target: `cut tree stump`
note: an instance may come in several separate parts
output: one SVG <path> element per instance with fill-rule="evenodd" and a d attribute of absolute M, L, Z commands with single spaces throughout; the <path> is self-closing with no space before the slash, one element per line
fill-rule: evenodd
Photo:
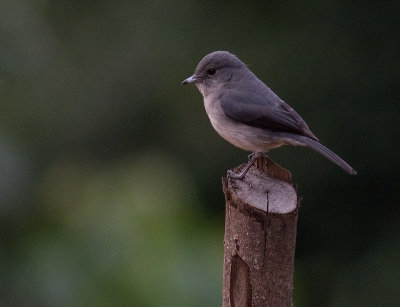
<path fill-rule="evenodd" d="M 291 174 L 269 159 L 262 157 L 255 162 L 243 180 L 223 178 L 223 189 L 226 201 L 226 208 L 224 248 L 223 307 L 266 306 L 292 306 L 295 245 L 296 241 L 296 230 L 299 204 L 300 202 L 295 188 L 291 182 Z M 246 165 L 242 165 L 234 171 L 239 171 Z"/>

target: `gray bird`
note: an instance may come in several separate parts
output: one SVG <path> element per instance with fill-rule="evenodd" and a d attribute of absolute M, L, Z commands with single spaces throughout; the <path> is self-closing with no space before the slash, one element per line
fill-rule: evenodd
<path fill-rule="evenodd" d="M 336 154 L 321 144 L 317 138 L 311 131 L 306 123 L 295 110 L 282 100 L 250 71 L 243 62 L 234 55 L 225 51 L 216 51 L 205 56 L 198 64 L 193 75 L 182 82 L 182 84 L 194 83 L 203 96 L 205 108 L 212 125 L 220 136 L 232 144 L 244 150 L 253 152 L 248 164 L 240 174 L 234 173 L 227 174 L 234 178 L 244 178 L 250 167 L 258 156 L 283 145 L 304 146 L 311 148 L 342 168 L 350 174 L 356 174 L 355 170 Z"/>

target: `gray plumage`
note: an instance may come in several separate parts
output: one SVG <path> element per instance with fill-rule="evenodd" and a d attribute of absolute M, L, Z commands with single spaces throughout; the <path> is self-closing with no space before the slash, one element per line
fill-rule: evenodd
<path fill-rule="evenodd" d="M 234 145 L 242 149 L 256 153 L 267 152 L 271 149 L 285 145 L 306 146 L 316 151 L 351 174 L 356 174 L 355 170 L 336 154 L 321 144 L 298 113 L 282 100 L 267 86 L 261 81 L 248 69 L 244 63 L 231 53 L 224 51 L 216 51 L 204 57 L 196 67 L 194 75 L 184 80 L 181 84 L 195 83 L 203 96 L 206 111 L 212 125 L 219 135 Z"/>

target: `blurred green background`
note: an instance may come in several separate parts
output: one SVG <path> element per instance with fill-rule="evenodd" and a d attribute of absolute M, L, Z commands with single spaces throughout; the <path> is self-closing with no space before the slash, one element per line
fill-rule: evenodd
<path fill-rule="evenodd" d="M 339 154 L 358 171 L 358 176 L 349 176 L 335 165 L 307 148 L 281 148 L 269 154 L 276 162 L 291 170 L 303 200 L 299 218 L 295 273 L 295 306 L 400 306 L 400 216 L 398 178 L 400 166 L 399 151 L 399 53 L 399 26 L 400 6 L 398 1 L 263 1 L 261 5 L 254 2 L 178 1 L 100 1 L 2 0 L 0 9 L 0 306 L 220 306 L 222 289 L 224 205 L 220 179 L 228 169 L 246 161 L 247 154 L 224 141 L 214 132 L 206 116 L 200 94 L 194 86 L 181 87 L 179 82 L 192 74 L 199 60 L 213 50 L 227 50 L 236 54 L 283 99 L 299 112 L 322 142 Z"/>

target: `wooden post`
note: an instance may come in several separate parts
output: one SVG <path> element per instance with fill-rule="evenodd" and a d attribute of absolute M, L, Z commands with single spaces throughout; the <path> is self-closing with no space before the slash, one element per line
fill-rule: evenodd
<path fill-rule="evenodd" d="M 237 307 L 250 306 L 254 307 L 277 306 L 292 306 L 294 263 L 296 232 L 299 202 L 295 188 L 291 183 L 291 174 L 270 160 L 266 160 L 262 157 L 255 162 L 256 168 L 252 166 L 244 179 L 239 180 L 223 178 L 223 188 L 226 200 L 226 211 L 224 245 L 223 302 L 223 307 Z"/>

